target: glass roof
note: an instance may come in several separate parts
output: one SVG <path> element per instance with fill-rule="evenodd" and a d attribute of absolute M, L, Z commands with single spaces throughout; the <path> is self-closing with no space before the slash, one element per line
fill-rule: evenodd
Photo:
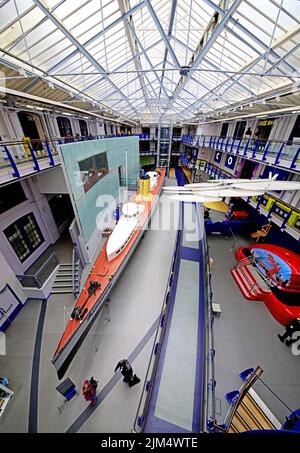
<path fill-rule="evenodd" d="M 248 107 L 253 103 L 265 103 L 265 97 L 289 87 L 298 88 L 300 64 L 300 8 L 298 0 L 70 0 L 0 0 L 0 63 L 20 72 L 16 78 L 9 80 L 9 87 L 31 94 L 37 94 L 40 79 L 64 90 L 68 94 L 93 103 L 103 110 L 110 111 L 127 120 L 140 121 L 144 120 L 163 121 L 167 118 L 173 121 L 186 121 L 219 112 L 228 112 L 240 106 Z"/>

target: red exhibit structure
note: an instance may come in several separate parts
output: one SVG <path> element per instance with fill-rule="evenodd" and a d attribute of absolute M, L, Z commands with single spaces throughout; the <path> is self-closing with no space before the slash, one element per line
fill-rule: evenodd
<path fill-rule="evenodd" d="M 280 323 L 285 326 L 290 323 L 293 319 L 300 317 L 300 255 L 282 247 L 276 245 L 266 244 L 258 244 L 247 247 L 239 247 L 236 253 L 237 265 L 233 268 L 231 272 L 243 295 L 249 300 L 258 300 L 263 301 L 275 319 Z"/>

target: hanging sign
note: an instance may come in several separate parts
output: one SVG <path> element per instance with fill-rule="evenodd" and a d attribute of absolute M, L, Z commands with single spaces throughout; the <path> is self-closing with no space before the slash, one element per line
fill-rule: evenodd
<path fill-rule="evenodd" d="M 235 166 L 236 160 L 237 159 L 236 156 L 228 155 L 227 156 L 225 164 L 225 168 L 226 167 L 233 170 Z"/>
<path fill-rule="evenodd" d="M 216 151 L 214 159 L 215 162 L 220 163 L 222 155 L 223 154 L 219 151 Z"/>

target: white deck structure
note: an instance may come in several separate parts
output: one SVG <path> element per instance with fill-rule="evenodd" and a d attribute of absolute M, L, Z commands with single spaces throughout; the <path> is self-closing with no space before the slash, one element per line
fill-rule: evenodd
<path fill-rule="evenodd" d="M 131 202 L 123 204 L 122 215 L 110 237 L 107 244 L 107 255 L 108 261 L 110 261 L 120 254 L 128 243 L 134 232 L 139 223 L 140 214 L 144 209 L 144 205 Z"/>

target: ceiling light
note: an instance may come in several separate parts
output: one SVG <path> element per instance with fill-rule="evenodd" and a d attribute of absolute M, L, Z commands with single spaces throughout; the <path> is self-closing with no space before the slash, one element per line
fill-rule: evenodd
<path fill-rule="evenodd" d="M 26 105 L 26 108 L 32 109 L 36 108 L 32 105 Z"/>
<path fill-rule="evenodd" d="M 276 102 L 279 102 L 281 98 L 280 96 L 276 96 L 276 99 L 275 97 Z"/>

